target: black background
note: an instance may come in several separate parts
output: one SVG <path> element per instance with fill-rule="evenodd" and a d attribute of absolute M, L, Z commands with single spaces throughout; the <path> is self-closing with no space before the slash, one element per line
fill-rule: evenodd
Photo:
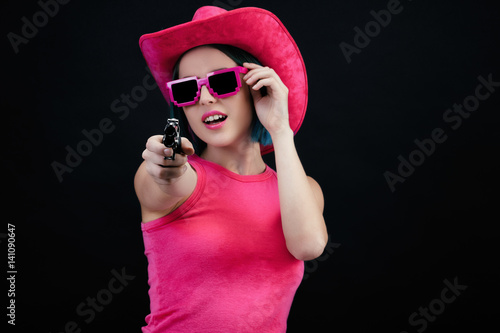
<path fill-rule="evenodd" d="M 491 1 L 461 1 L 401 0 L 402 10 L 348 63 L 339 46 L 342 41 L 353 45 L 356 25 L 362 29 L 373 19 L 369 11 L 386 9 L 388 1 L 219 1 L 230 7 L 256 6 L 270 10 L 280 18 L 299 45 L 307 67 L 310 91 L 307 117 L 295 141 L 306 171 L 322 185 L 326 201 L 325 216 L 334 252 L 324 254 L 321 261 L 306 264 L 308 277 L 299 287 L 289 316 L 288 332 L 481 332 L 498 325 L 499 297 L 497 210 L 500 86 L 455 130 L 442 119 L 445 111 L 474 93 L 480 76 L 500 81 L 499 23 L 500 11 Z M 133 178 L 148 136 L 160 133 L 167 118 L 166 104 L 158 88 L 151 91 L 126 117 L 112 112 L 111 103 L 141 84 L 148 73 L 138 45 L 139 36 L 190 20 L 197 7 L 216 3 L 209 1 L 69 1 L 15 53 L 7 36 L 10 31 L 21 36 L 22 16 L 33 22 L 33 15 L 42 9 L 36 1 L 3 1 L 1 17 L 3 39 L 2 60 L 2 127 L 7 136 L 3 141 L 4 217 L 1 228 L 2 270 L 6 272 L 7 222 L 16 225 L 16 329 L 25 332 L 63 332 L 68 322 L 74 321 L 82 332 L 139 332 L 149 308 L 146 262 L 140 227 L 140 210 L 133 188 Z M 417 147 L 413 141 L 428 139 L 435 128 L 442 128 L 448 138 L 392 192 L 383 175 L 387 171 L 397 174 L 399 155 L 407 159 Z M 109 118 L 114 127 L 81 163 L 59 181 L 51 166 L 54 161 L 65 163 L 67 145 L 74 149 L 85 138 L 81 131 L 96 129 L 103 118 Z M 135 278 L 88 322 L 75 309 L 107 287 L 115 269 Z M 440 298 L 445 279 L 468 287 L 427 326 L 409 324 L 410 315 Z M 4 289 L 3 309 L 9 300 Z"/>

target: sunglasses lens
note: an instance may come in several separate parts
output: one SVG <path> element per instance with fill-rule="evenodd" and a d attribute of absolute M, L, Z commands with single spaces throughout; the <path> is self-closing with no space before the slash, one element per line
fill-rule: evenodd
<path fill-rule="evenodd" d="M 196 80 L 188 80 L 180 83 L 176 83 L 171 86 L 172 94 L 176 102 L 180 104 L 194 101 L 198 92 L 198 88 Z"/>
<path fill-rule="evenodd" d="M 236 78 L 236 74 L 233 70 L 229 72 L 227 72 L 213 75 L 208 78 L 210 86 L 218 95 L 222 95 L 235 92 L 238 86 Z"/>

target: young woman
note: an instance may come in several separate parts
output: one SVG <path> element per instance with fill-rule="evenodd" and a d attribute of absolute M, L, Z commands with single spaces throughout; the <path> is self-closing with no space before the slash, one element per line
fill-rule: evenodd
<path fill-rule="evenodd" d="M 303 275 L 303 261 L 314 259 L 322 253 L 327 241 L 327 232 L 322 214 L 324 202 L 320 186 L 305 173 L 295 148 L 293 136 L 300 126 L 306 109 L 307 83 L 303 61 L 293 40 L 279 20 L 272 13 L 256 8 L 245 8 L 229 11 L 209 6 L 199 8 L 191 22 L 140 37 L 141 49 L 160 87 L 185 127 L 181 153 L 170 161 L 173 151 L 162 144 L 162 135 L 150 137 L 142 155 L 144 159 L 135 176 L 135 186 L 142 210 L 142 227 L 148 266 L 151 307 L 143 332 L 286 332 L 286 322 L 294 295 Z M 276 172 L 264 163 L 261 155 L 275 149 Z"/>

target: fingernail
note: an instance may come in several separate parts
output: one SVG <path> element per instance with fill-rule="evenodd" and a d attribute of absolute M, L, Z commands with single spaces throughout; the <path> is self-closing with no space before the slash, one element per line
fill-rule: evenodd
<path fill-rule="evenodd" d="M 168 148 L 164 149 L 164 152 L 165 156 L 169 157 L 172 156 L 173 150 L 171 148 Z"/>

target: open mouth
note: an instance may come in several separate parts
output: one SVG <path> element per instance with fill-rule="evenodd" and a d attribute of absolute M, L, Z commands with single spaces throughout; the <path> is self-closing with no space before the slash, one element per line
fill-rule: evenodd
<path fill-rule="evenodd" d="M 227 116 L 218 114 L 214 114 L 216 115 L 209 116 L 205 118 L 203 122 L 206 124 L 210 125 L 214 125 L 223 122 L 226 118 L 227 120 Z"/>
<path fill-rule="evenodd" d="M 205 125 L 207 128 L 212 129 L 217 129 L 221 127 L 225 122 L 228 116 L 222 112 L 216 110 L 212 110 L 204 114 L 203 115 L 201 120 Z"/>

